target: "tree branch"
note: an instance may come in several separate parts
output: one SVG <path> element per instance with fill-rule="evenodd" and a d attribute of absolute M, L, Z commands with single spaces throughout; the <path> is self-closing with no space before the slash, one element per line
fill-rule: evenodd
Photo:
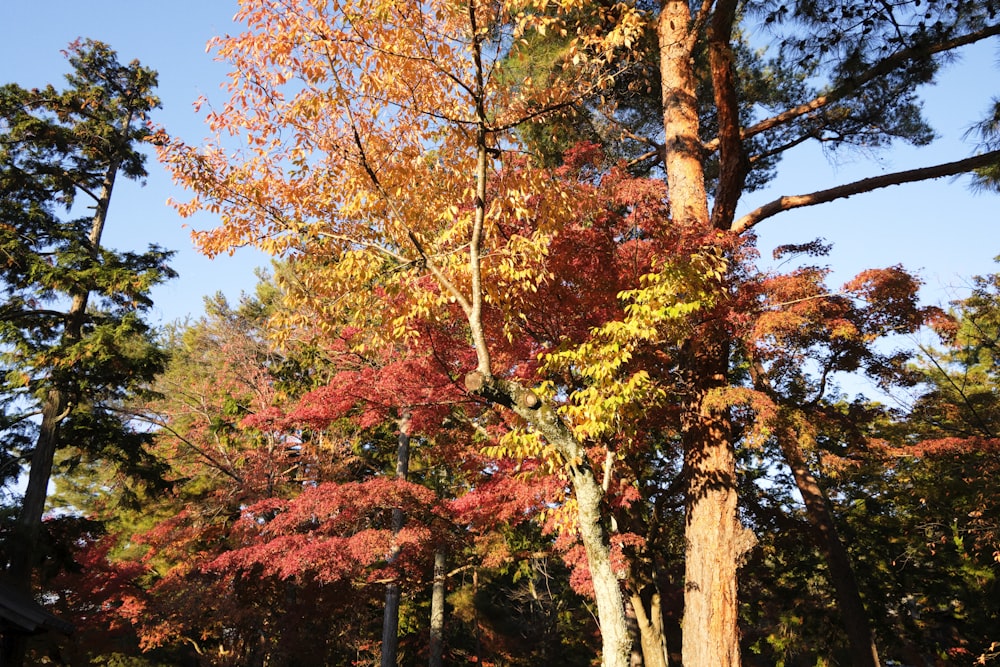
<path fill-rule="evenodd" d="M 895 71 L 905 62 L 923 56 L 941 53 L 978 42 L 984 39 L 1000 34 L 1000 25 L 991 25 L 970 33 L 927 47 L 911 47 L 900 51 L 875 64 L 866 71 L 845 81 L 825 94 L 817 97 L 810 101 L 759 122 L 743 130 L 741 139 L 745 140 L 848 97 L 871 81 Z M 704 144 L 707 151 L 713 151 L 719 148 L 720 138 L 718 137 Z"/>
<path fill-rule="evenodd" d="M 1000 149 L 961 160 L 934 166 L 910 170 L 868 178 L 810 194 L 780 197 L 754 210 L 735 221 L 729 230 L 737 233 L 741 233 L 753 227 L 762 221 L 779 213 L 796 208 L 821 204 L 895 185 L 934 179 L 966 173 L 976 169 L 1000 163 Z"/>
<path fill-rule="evenodd" d="M 737 0 L 719 0 L 710 22 L 708 32 L 710 70 L 713 83 L 713 90 L 719 128 L 719 176 L 711 218 L 712 228 L 725 229 L 734 217 L 740 194 L 743 190 L 748 164 L 740 136 L 739 107 L 736 91 L 738 87 L 735 82 L 735 64 L 730 41 L 736 14 Z"/>

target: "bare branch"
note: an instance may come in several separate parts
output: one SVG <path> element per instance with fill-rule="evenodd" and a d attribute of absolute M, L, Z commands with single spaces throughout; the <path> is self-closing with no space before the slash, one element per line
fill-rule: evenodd
<path fill-rule="evenodd" d="M 993 36 L 1000 34 L 1000 25 L 991 25 L 970 33 L 927 47 L 913 47 L 902 50 L 877 63 L 868 70 L 850 79 L 823 95 L 817 97 L 810 101 L 771 117 L 743 130 L 741 137 L 744 140 L 794 120 L 800 117 L 848 97 L 868 83 L 898 69 L 903 63 L 923 56 L 941 53 L 974 43 Z M 718 137 L 704 144 L 707 151 L 718 150 L 720 140 Z"/>
<path fill-rule="evenodd" d="M 736 220 L 729 230 L 740 234 L 753 227 L 762 221 L 779 213 L 796 208 L 815 205 L 841 199 L 891 186 L 940 178 L 965 173 L 1000 162 L 1000 149 L 961 160 L 934 166 L 910 170 L 868 178 L 810 194 L 780 197 L 756 209 Z"/>

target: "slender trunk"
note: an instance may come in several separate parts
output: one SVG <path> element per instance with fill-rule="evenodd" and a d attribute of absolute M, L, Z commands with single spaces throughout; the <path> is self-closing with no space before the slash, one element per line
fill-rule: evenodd
<path fill-rule="evenodd" d="M 880 660 L 869 616 L 864 606 L 850 557 L 836 530 L 828 499 L 809 468 L 792 432 L 781 438 L 782 452 L 793 473 L 796 484 L 803 498 L 814 542 L 822 553 L 827 563 L 850 647 L 852 665 L 859 667 L 880 667 Z"/>
<path fill-rule="evenodd" d="M 565 464 L 577 503 L 578 526 L 593 584 L 602 640 L 602 666 L 607 667 L 628 667 L 630 658 L 631 643 L 619 578 L 612 565 L 609 534 L 601 508 L 604 495 L 602 484 L 589 462 L 589 454 L 561 419 L 553 407 L 539 399 L 534 393 L 514 382 L 474 372 L 465 377 L 466 387 L 470 392 L 510 408 L 546 438 L 559 452 Z"/>
<path fill-rule="evenodd" d="M 51 389 L 48 394 L 43 409 L 43 415 L 38 438 L 32 457 L 29 475 L 22 506 L 15 525 L 13 539 L 10 545 L 6 576 L 9 583 L 27 595 L 31 594 L 35 558 L 54 455 L 58 442 L 59 423 L 65 417 L 66 399 L 63 393 L 57 389 Z M 7 667 L 18 667 L 25 663 L 27 636 L 9 631 L 3 637 L 0 653 L 0 665 Z"/>
<path fill-rule="evenodd" d="M 394 581 L 388 584 L 386 589 L 381 648 L 381 667 L 393 667 L 397 664 L 399 608 L 401 592 L 398 582 Z M 409 415 L 404 415 L 399 421 L 399 431 L 396 470 L 396 479 L 405 481 L 408 474 L 409 452 L 410 439 L 408 431 L 409 425 Z M 394 508 L 392 512 L 392 530 L 394 535 L 398 534 L 402 529 L 406 517 L 402 508 Z M 400 551 L 395 545 L 390 553 L 389 562 L 394 562 L 397 558 Z"/>
<path fill-rule="evenodd" d="M 479 585 L 478 568 L 473 568 L 473 610 L 474 632 L 474 656 L 477 665 L 483 665 L 483 650 L 481 636 L 481 631 L 479 617 L 478 597 Z"/>
<path fill-rule="evenodd" d="M 729 425 L 724 419 L 702 413 L 701 404 L 706 392 L 727 382 L 728 349 L 725 343 L 726 332 L 715 326 L 697 333 L 688 346 L 686 363 L 693 394 L 687 404 L 683 436 L 685 473 L 688 484 L 686 502 L 685 597 L 682 646 L 683 663 L 690 666 L 737 667 L 740 663 L 737 596 L 737 564 L 748 539 L 736 516 L 735 460 Z M 696 94 L 697 88 L 692 56 L 696 35 L 692 33 L 691 9 L 688 0 L 663 0 L 657 23 L 665 136 L 665 174 L 672 221 L 676 225 L 707 230 L 710 226 Z"/>
<path fill-rule="evenodd" d="M 429 667 L 443 667 L 443 645 L 445 608 L 446 581 L 447 577 L 445 552 L 442 547 L 435 552 L 434 569 L 434 579 L 432 593 L 431 607 L 429 656 Z"/>
<path fill-rule="evenodd" d="M 64 418 L 67 403 L 65 395 L 59 389 L 51 389 L 48 394 L 44 405 L 41 425 L 32 457 L 28 480 L 22 505 L 16 525 L 7 572 L 10 583 L 27 593 L 31 591 L 31 579 L 37 542 L 39 537 L 49 481 L 53 464 L 54 454 L 58 445 L 59 422 Z"/>
<path fill-rule="evenodd" d="M 578 508 L 578 517 L 581 540 L 584 546 L 594 588 L 602 639 L 602 663 L 604 667 L 624 667 L 629 664 L 631 641 L 624 613 L 624 603 L 618 578 L 612 567 L 607 531 L 603 524 L 601 508 L 602 495 L 601 487 L 589 466 L 581 465 L 570 465 L 570 475 Z M 583 451 L 579 460 L 585 461 L 587 454 Z"/>
<path fill-rule="evenodd" d="M 638 593 L 632 593 L 630 597 L 631 606 L 634 613 L 641 646 L 644 667 L 668 667 L 668 656 L 666 638 L 663 623 L 659 592 L 654 590 L 649 597 L 648 610 L 642 595 Z"/>
<path fill-rule="evenodd" d="M 489 348 L 482 320 L 484 297 L 481 272 L 481 245 L 487 207 L 487 168 L 491 149 L 485 101 L 487 71 L 484 66 L 481 35 L 476 12 L 476 3 L 470 2 L 468 6 L 469 28 L 473 36 L 471 53 L 475 68 L 475 83 L 472 89 L 476 104 L 476 137 L 477 159 L 475 172 L 476 190 L 473 226 L 469 247 L 469 260 L 471 299 L 466 310 L 472 341 L 477 357 L 477 370 L 466 376 L 466 384 L 470 391 L 513 409 L 542 433 L 547 440 L 557 447 L 566 462 L 578 508 L 579 528 L 593 583 L 602 639 L 602 663 L 604 667 L 628 667 L 631 644 L 619 581 L 611 564 L 609 539 L 601 508 L 604 492 L 588 460 L 588 454 L 551 407 L 540 403 L 533 394 L 515 383 L 505 382 L 493 377 Z M 525 404 L 521 399 L 528 397 L 535 399 Z"/>
<path fill-rule="evenodd" d="M 790 425 L 786 424 L 779 433 L 778 440 L 785 460 L 791 470 L 806 509 L 806 514 L 814 544 L 819 549 L 827 563 L 838 606 L 849 642 L 852 664 L 861 667 L 880 667 L 880 660 L 869 616 L 864 606 L 853 567 L 846 549 L 837 532 L 828 498 L 809 468 L 800 443 L 800 434 Z M 750 369 L 755 385 L 777 401 L 776 394 L 760 360 L 753 360 Z"/>

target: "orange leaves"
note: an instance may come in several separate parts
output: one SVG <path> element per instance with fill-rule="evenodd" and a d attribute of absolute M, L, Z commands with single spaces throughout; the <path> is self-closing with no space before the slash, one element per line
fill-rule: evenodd
<path fill-rule="evenodd" d="M 546 278 L 539 268 L 552 232 L 566 223 L 571 199 L 536 169 L 504 169 L 499 148 L 517 146 L 516 126 L 566 104 L 583 82 L 568 76 L 562 80 L 512 86 L 503 73 L 502 59 L 514 26 L 509 6 L 474 2 L 471 6 L 445 1 L 364 2 L 347 0 L 319 4 L 298 0 L 245 0 L 237 17 L 248 26 L 242 34 L 217 38 L 212 44 L 220 58 L 232 64 L 228 102 L 206 116 L 216 139 L 200 149 L 175 140 L 160 148 L 160 158 L 194 195 L 190 201 L 174 204 L 184 216 L 203 209 L 221 217 L 219 228 L 194 232 L 196 243 L 210 256 L 249 244 L 274 254 L 323 259 L 311 263 L 310 305 L 335 302 L 343 313 L 372 313 L 372 307 L 392 306 L 380 313 L 394 339 L 406 334 L 411 319 L 444 313 L 451 301 L 469 313 L 481 287 L 473 277 L 481 250 L 488 258 L 481 264 L 492 305 L 531 291 Z M 471 246 L 476 208 L 486 211 L 480 247 Z M 369 298 L 376 284 L 390 295 L 407 295 L 391 302 Z M 494 180 L 484 202 L 476 193 L 486 177 Z M 524 228 L 514 238 L 499 235 L 501 225 Z M 424 274 L 435 277 L 431 285 L 419 280 Z M 479 164 L 486 150 L 486 174 Z"/>
<path fill-rule="evenodd" d="M 844 289 L 866 302 L 867 322 L 873 336 L 889 333 L 909 333 L 914 331 L 924 323 L 925 316 L 930 312 L 918 306 L 918 297 L 919 281 L 898 265 L 884 269 L 871 269 L 861 273 L 845 285 Z"/>

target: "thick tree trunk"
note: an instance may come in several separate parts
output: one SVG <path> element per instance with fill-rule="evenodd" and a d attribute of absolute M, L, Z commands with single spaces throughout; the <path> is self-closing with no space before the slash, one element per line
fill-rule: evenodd
<path fill-rule="evenodd" d="M 746 536 L 736 517 L 735 461 L 729 426 L 723 419 L 703 414 L 700 403 L 709 389 L 725 384 L 728 359 L 725 331 L 708 329 L 698 332 L 689 344 L 685 362 L 693 395 L 687 403 L 683 437 L 685 474 L 687 479 L 685 574 L 685 599 L 682 646 L 683 663 L 691 667 L 738 667 L 740 661 L 737 596 L 737 563 L 747 545 Z M 697 36 L 692 31 L 691 9 L 688 0 L 664 0 L 657 23 L 665 136 L 664 168 L 672 221 L 675 225 L 704 229 L 710 227 L 696 95 L 697 84 L 693 68 L 693 51 Z"/>
<path fill-rule="evenodd" d="M 803 498 L 814 541 L 826 560 L 850 647 L 852 665 L 859 667 L 880 667 L 880 659 L 869 617 L 863 603 L 855 574 L 847 551 L 836 530 L 828 499 L 809 468 L 793 433 L 788 433 L 780 439 L 783 454 L 792 471 L 797 486 Z"/>
<path fill-rule="evenodd" d="M 738 667 L 740 663 L 737 593 L 737 574 L 738 562 L 749 545 L 745 531 L 736 517 L 737 498 L 734 454 L 726 424 L 700 414 L 694 414 L 685 432 L 685 472 L 688 482 L 686 504 L 685 601 L 683 623 L 682 652 L 684 665 L 717 665 L 721 667 Z"/>
<path fill-rule="evenodd" d="M 394 581 L 388 584 L 386 589 L 381 646 L 381 667 L 394 667 L 397 663 L 398 641 L 398 622 L 401 591 L 398 582 Z M 408 415 L 399 420 L 399 429 L 396 472 L 396 479 L 407 480 L 408 471 L 410 438 L 408 433 L 409 425 Z M 405 519 L 405 514 L 402 508 L 395 508 L 392 512 L 392 525 L 393 535 L 397 534 L 402 530 Z M 389 563 L 395 562 L 400 550 L 394 546 L 390 554 Z"/>
<path fill-rule="evenodd" d="M 429 653 L 429 667 L 443 667 L 443 647 L 445 608 L 446 582 L 447 577 L 445 553 L 442 548 L 435 551 L 433 589 L 432 590 Z"/>

